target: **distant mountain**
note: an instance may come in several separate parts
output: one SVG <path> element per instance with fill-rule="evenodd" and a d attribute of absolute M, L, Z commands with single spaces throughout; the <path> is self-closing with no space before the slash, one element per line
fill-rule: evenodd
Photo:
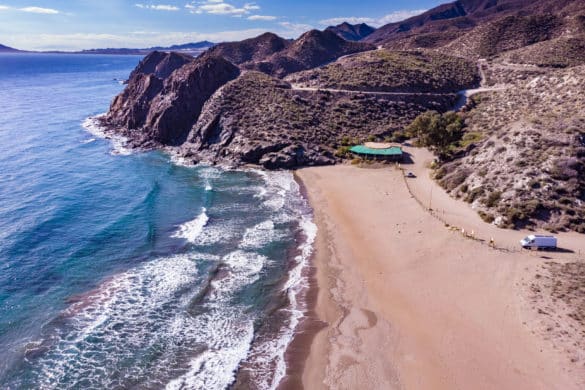
<path fill-rule="evenodd" d="M 4 45 L 0 44 L 0 53 L 14 53 L 21 52 L 21 51 Z"/>
<path fill-rule="evenodd" d="M 138 49 L 136 48 L 116 48 L 94 49 L 84 50 L 76 53 L 87 54 L 111 54 L 134 55 L 144 55 L 154 51 L 173 51 L 193 55 L 198 55 L 200 54 L 214 45 L 214 43 L 207 41 L 201 41 L 201 42 L 181 44 L 182 45 L 174 45 L 166 47 L 157 46 L 155 47 Z"/>
<path fill-rule="evenodd" d="M 178 45 L 174 45 L 167 47 L 163 47 L 159 46 L 150 48 L 149 50 L 154 51 L 181 51 L 190 50 L 207 49 L 215 45 L 215 43 L 208 41 L 202 41 L 194 43 L 189 43 Z"/>
<path fill-rule="evenodd" d="M 35 51 L 38 53 L 51 53 L 74 54 L 95 54 L 128 55 L 146 55 L 154 51 L 167 52 L 173 51 L 193 56 L 197 56 L 215 45 L 214 43 L 207 41 L 200 41 L 202 42 L 189 43 L 164 47 L 159 46 L 148 48 L 110 48 L 92 49 L 70 52 L 72 51 Z M 31 52 L 16 49 L 0 44 L 0 53 L 16 53 Z"/>
<path fill-rule="evenodd" d="M 349 41 L 358 41 L 368 36 L 373 33 L 376 29 L 364 23 L 353 25 L 345 22 L 336 26 L 329 26 L 326 30 L 333 32 L 342 38 Z"/>

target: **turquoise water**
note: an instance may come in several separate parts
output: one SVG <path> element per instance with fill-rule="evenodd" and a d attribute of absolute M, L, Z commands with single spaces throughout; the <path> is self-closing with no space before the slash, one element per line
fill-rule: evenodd
<path fill-rule="evenodd" d="M 266 173 L 255 171 L 227 171 L 212 167 L 184 167 L 161 152 L 131 153 L 121 147 L 124 141 L 99 138 L 100 131 L 88 125 L 87 117 L 105 112 L 111 99 L 123 88 L 117 80 L 125 79 L 140 57 L 63 55 L 0 55 L 0 262 L 0 387 L 11 389 L 195 388 L 226 388 L 246 370 L 244 387 L 273 388 L 284 374 L 284 351 L 302 312 L 301 292 L 305 281 L 302 269 L 310 254 L 314 230 L 307 207 L 290 173 Z"/>

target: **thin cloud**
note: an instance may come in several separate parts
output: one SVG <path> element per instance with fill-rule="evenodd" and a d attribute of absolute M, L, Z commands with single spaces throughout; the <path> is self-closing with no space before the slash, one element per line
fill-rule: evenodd
<path fill-rule="evenodd" d="M 248 20 L 259 21 L 272 21 L 277 19 L 279 18 L 275 16 L 263 15 L 252 15 L 247 18 Z"/>
<path fill-rule="evenodd" d="M 285 21 L 278 24 L 283 28 L 285 28 L 278 33 L 287 37 L 296 37 L 314 28 L 313 26 L 306 24 L 294 23 Z"/>
<path fill-rule="evenodd" d="M 61 13 L 60 11 L 55 9 L 49 8 L 44 8 L 40 7 L 30 6 L 19 8 L 9 7 L 11 6 L 0 5 L 0 11 L 9 10 L 21 11 L 22 12 L 40 14 L 48 14 L 52 15 Z"/>
<path fill-rule="evenodd" d="M 24 12 L 42 14 L 57 14 L 61 13 L 59 11 L 54 9 L 30 6 L 31 7 L 27 7 L 21 8 L 19 10 Z"/>
<path fill-rule="evenodd" d="M 247 3 L 240 7 L 235 6 L 222 0 L 208 0 L 202 3 L 192 3 L 185 6 L 191 13 L 198 14 L 226 15 L 240 17 L 248 14 L 252 11 L 258 10 L 261 8 L 254 3 Z"/>
<path fill-rule="evenodd" d="M 392 23 L 402 21 L 414 16 L 424 13 L 427 10 L 421 9 L 417 10 L 403 10 L 395 11 L 380 18 L 362 17 L 351 16 L 349 17 L 338 17 L 322 20 L 318 23 L 325 26 L 336 25 L 346 22 L 353 24 L 365 23 L 375 27 L 379 27 L 389 23 Z"/>
<path fill-rule="evenodd" d="M 142 9 L 146 9 L 164 11 L 179 11 L 179 8 L 175 6 L 163 4 L 155 5 L 147 5 L 139 3 L 138 2 L 135 6 Z"/>

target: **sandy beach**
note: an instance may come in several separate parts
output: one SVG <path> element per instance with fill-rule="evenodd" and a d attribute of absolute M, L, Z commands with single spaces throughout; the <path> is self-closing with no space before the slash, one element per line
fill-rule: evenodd
<path fill-rule="evenodd" d="M 425 165 L 432 156 L 426 150 L 407 150 L 416 162 L 406 168 L 418 175 L 407 186 L 401 170 L 388 166 L 377 170 L 344 165 L 297 170 L 297 177 L 306 187 L 319 229 L 316 243 L 315 276 L 318 287 L 315 308 L 316 315 L 326 325 L 314 336 L 302 375 L 303 388 L 369 389 L 583 389 L 582 363 L 570 363 L 567 352 L 553 339 L 543 337 L 539 315 L 530 301 L 529 286 L 543 260 L 538 253 L 492 249 L 485 241 L 494 238 L 496 246 L 513 248 L 525 232 L 502 230 L 486 224 L 467 205 L 452 199 L 429 179 Z M 574 252 L 549 255 L 567 261 L 585 252 L 583 236 L 567 234 L 559 236 L 560 245 L 570 247 Z M 448 227 L 425 209 L 427 200 L 439 216 L 458 229 Z M 474 232 L 475 240 L 461 234 L 460 227 Z"/>

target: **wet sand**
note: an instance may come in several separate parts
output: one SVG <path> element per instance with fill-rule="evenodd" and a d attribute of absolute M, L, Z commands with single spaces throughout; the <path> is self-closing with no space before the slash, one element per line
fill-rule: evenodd
<path fill-rule="evenodd" d="M 528 303 L 525 285 L 532 279 L 539 262 L 532 253 L 504 252 L 494 249 L 479 241 L 466 238 L 429 214 L 409 193 L 401 171 L 394 168 L 365 169 L 343 165 L 298 170 L 297 176 L 306 187 L 319 229 L 314 260 L 317 287 L 314 313 L 326 326 L 305 341 L 310 350 L 301 375 L 304 388 L 371 389 L 580 389 L 575 371 L 567 370 L 567 357 L 536 332 L 537 315 Z M 463 206 L 440 199 L 445 215 L 458 214 Z M 497 238 L 512 244 L 522 232 L 502 231 Z M 422 166 L 413 166 L 419 176 L 424 174 Z M 440 191 L 435 188 L 434 201 L 439 202 Z M 461 219 L 462 224 L 476 221 L 470 217 Z M 426 181 L 420 180 L 420 186 L 426 191 Z"/>

